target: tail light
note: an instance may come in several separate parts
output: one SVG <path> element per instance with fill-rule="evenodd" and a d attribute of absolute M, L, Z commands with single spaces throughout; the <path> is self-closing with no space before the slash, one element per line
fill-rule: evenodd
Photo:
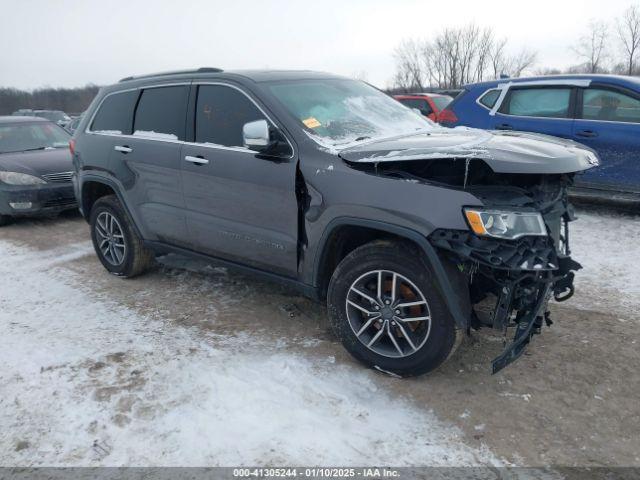
<path fill-rule="evenodd" d="M 437 121 L 440 123 L 456 123 L 458 122 L 458 118 L 455 113 L 451 110 L 447 108 L 447 109 L 443 110 L 438 114 Z"/>
<path fill-rule="evenodd" d="M 71 139 L 69 142 L 69 149 L 72 156 L 75 154 L 75 139 Z"/>

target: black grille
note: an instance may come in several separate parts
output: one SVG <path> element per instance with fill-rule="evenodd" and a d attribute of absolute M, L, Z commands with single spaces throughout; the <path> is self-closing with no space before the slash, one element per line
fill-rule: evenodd
<path fill-rule="evenodd" d="M 49 183 L 66 183 L 71 182 L 73 172 L 62 172 L 58 173 L 43 175 L 41 177 Z"/>
<path fill-rule="evenodd" d="M 528 236 L 515 240 L 507 240 L 485 237 L 480 238 L 469 232 L 464 231 L 439 229 L 433 232 L 429 238 L 434 246 L 454 252 L 463 257 L 494 268 L 514 270 L 554 270 L 558 268 L 558 260 L 556 251 L 550 238 L 538 236 Z"/>
<path fill-rule="evenodd" d="M 63 208 L 70 207 L 70 208 L 76 206 L 76 198 L 57 198 L 59 199 L 49 200 L 43 204 L 43 208 L 59 207 Z"/>

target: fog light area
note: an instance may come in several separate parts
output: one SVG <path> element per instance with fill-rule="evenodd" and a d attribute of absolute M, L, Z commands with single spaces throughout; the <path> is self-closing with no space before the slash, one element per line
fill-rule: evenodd
<path fill-rule="evenodd" d="M 9 204 L 12 208 L 17 210 L 28 209 L 32 208 L 32 202 L 9 202 Z"/>

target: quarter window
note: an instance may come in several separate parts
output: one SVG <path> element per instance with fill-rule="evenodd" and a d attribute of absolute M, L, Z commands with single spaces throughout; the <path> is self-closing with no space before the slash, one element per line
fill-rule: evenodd
<path fill-rule="evenodd" d="M 584 91 L 583 95 L 582 118 L 584 119 L 633 123 L 640 123 L 640 100 L 618 92 L 605 89 L 589 88 Z"/>
<path fill-rule="evenodd" d="M 499 90 L 489 90 L 480 97 L 479 102 L 487 108 L 492 109 L 495 105 L 500 95 L 501 91 Z"/>
<path fill-rule="evenodd" d="M 244 124 L 265 118 L 261 111 L 257 108 L 253 102 L 242 93 L 234 88 L 220 85 L 202 85 L 198 89 L 195 124 L 195 141 L 199 143 L 206 143 L 232 147 L 243 147 L 243 137 L 242 133 Z"/>
<path fill-rule="evenodd" d="M 111 94 L 104 99 L 91 125 L 91 131 L 98 132 L 120 134 L 131 134 L 133 114 L 139 91 L 131 91 Z"/>
<path fill-rule="evenodd" d="M 151 88 L 143 90 L 136 111 L 134 125 L 134 135 L 155 138 L 174 140 L 185 140 L 185 122 L 189 86 L 173 86 L 171 87 L 163 87 Z"/>
<path fill-rule="evenodd" d="M 509 97 L 501 113 L 520 116 L 561 118 L 569 118 L 569 112 L 571 93 L 571 88 L 528 88 L 526 89 L 514 89 L 510 90 Z"/>

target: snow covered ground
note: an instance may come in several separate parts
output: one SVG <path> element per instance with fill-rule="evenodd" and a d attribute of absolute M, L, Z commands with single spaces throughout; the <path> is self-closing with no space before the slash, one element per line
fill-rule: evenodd
<path fill-rule="evenodd" d="M 623 316 L 640 323 L 638 312 L 640 308 L 640 216 L 633 216 L 609 211 L 577 210 L 578 219 L 570 225 L 570 243 L 573 257 L 585 267 L 576 274 L 576 295 L 565 305 Z"/>
<path fill-rule="evenodd" d="M 454 424 L 442 420 L 425 404 L 418 404 L 378 380 L 380 375 L 353 364 L 338 361 L 332 356 L 285 348 L 287 344 L 263 337 L 259 332 L 228 335 L 214 328 L 208 331 L 180 324 L 161 312 L 152 316 L 118 302 L 108 291 L 99 294 L 91 286 L 88 275 L 106 275 L 95 261 L 90 269 L 70 270 L 69 262 L 87 260 L 94 255 L 90 243 L 82 238 L 44 251 L 0 236 L 0 465 L 179 465 L 183 466 L 226 465 L 502 465 L 505 460 L 478 441 L 472 443 Z M 638 322 L 636 312 L 640 304 L 640 218 L 611 213 L 578 212 L 580 219 L 572 225 L 572 244 L 575 257 L 586 266 L 578 275 L 576 296 L 566 306 L 614 314 Z M 454 389 L 464 396 L 479 386 L 463 385 Z M 409 390 L 430 387 L 426 384 L 409 383 Z M 33 233 L 46 234 L 46 228 L 35 227 Z"/>
<path fill-rule="evenodd" d="M 92 253 L 88 242 L 38 253 L 0 240 L 0 331 L 0 465 L 266 465 L 497 465 L 501 463 L 488 450 L 466 447 L 459 430 L 438 420 L 434 414 L 377 388 L 368 370 L 335 364 L 332 357 L 316 360 L 279 350 L 277 345 L 247 336 L 210 340 L 197 331 L 148 318 L 92 295 L 77 276 L 60 266 L 72 259 Z"/>

